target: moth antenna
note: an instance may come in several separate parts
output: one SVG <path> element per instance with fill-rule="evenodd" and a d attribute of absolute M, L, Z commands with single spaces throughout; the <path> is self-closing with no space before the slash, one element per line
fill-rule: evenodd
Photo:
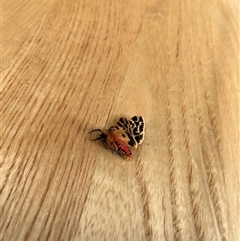
<path fill-rule="evenodd" d="M 94 139 L 88 138 L 93 141 L 96 141 L 103 138 L 99 136 L 100 137 L 98 137 L 95 139 Z"/>
<path fill-rule="evenodd" d="M 91 131 L 87 134 L 90 134 L 94 132 L 98 131 L 102 133 L 103 133 L 101 129 L 95 129 Z M 101 136 L 100 136 L 95 139 L 94 139 L 88 138 L 93 141 L 97 141 L 97 140 L 101 139 Z"/>
<path fill-rule="evenodd" d="M 89 134 L 97 131 L 102 132 L 102 130 L 100 129 L 95 129 L 91 131 L 87 134 Z"/>

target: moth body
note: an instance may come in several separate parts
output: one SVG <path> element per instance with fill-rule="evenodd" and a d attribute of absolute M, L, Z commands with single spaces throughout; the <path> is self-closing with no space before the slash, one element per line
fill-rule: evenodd
<path fill-rule="evenodd" d="M 105 132 L 104 132 L 100 129 L 95 129 L 88 133 L 99 131 L 101 133 L 100 134 L 96 139 L 92 139 L 93 141 L 100 140 L 102 141 L 103 146 L 112 150 L 116 152 L 121 156 L 129 161 L 132 157 L 132 153 L 129 147 L 131 146 L 137 148 L 139 144 L 141 144 L 144 138 L 144 130 L 145 126 L 143 117 L 141 116 L 137 117 L 136 115 L 129 120 L 125 118 L 120 118 L 116 125 L 111 127 Z"/>

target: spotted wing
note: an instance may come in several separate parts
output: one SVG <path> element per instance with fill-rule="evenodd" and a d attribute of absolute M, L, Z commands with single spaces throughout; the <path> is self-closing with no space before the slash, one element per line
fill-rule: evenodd
<path fill-rule="evenodd" d="M 122 137 L 124 138 L 128 145 L 132 146 L 136 148 L 138 147 L 138 145 L 142 143 L 144 139 L 144 133 L 145 125 L 144 120 L 142 116 L 134 116 L 129 120 L 125 118 L 120 118 L 115 127 L 116 129 L 122 132 Z"/>

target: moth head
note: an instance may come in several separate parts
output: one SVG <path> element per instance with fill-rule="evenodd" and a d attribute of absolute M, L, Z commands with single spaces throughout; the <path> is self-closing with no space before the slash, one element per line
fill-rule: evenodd
<path fill-rule="evenodd" d="M 99 136 L 97 138 L 93 139 L 90 138 L 90 140 L 94 141 L 101 140 L 102 143 L 104 147 L 109 148 L 110 145 L 107 139 L 107 135 L 100 129 L 95 129 L 91 131 L 87 134 L 90 134 L 94 132 L 98 132 L 96 131 L 100 132 Z"/>

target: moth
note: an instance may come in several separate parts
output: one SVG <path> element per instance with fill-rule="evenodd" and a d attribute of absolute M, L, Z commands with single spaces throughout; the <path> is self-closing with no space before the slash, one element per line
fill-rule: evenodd
<path fill-rule="evenodd" d="M 117 153 L 124 158 L 128 160 L 132 159 L 132 153 L 130 149 L 130 146 L 137 148 L 139 144 L 143 143 L 144 137 L 144 133 L 145 125 L 144 118 L 141 116 L 135 116 L 128 120 L 127 118 L 121 117 L 118 121 L 115 126 L 110 127 L 107 131 L 103 131 L 100 129 L 95 129 L 89 132 L 88 134 L 90 134 L 94 132 L 100 132 L 99 136 L 94 139 L 90 139 L 93 141 L 101 140 L 102 143 L 104 147 L 108 148 Z"/>

